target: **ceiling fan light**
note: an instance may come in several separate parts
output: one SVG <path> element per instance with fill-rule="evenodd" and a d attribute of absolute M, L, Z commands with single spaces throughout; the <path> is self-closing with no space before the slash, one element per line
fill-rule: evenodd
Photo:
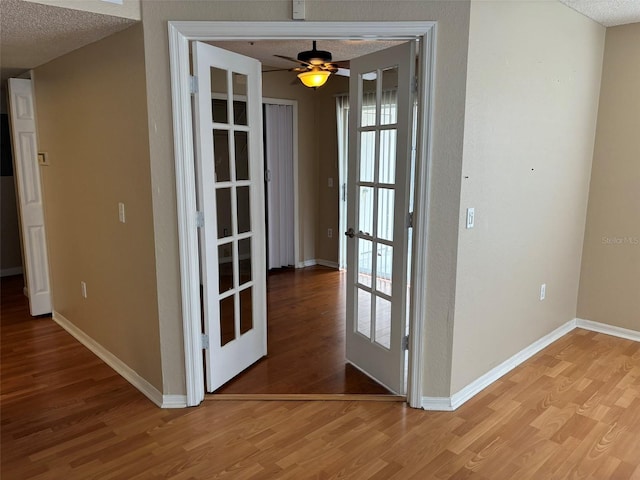
<path fill-rule="evenodd" d="M 300 72 L 297 76 L 305 86 L 312 88 L 316 88 L 321 86 L 325 84 L 329 77 L 331 73 L 325 70 L 311 70 L 313 71 Z"/>

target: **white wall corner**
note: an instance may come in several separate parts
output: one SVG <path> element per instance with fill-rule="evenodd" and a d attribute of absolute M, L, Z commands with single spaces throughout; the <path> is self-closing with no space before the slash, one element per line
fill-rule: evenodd
<path fill-rule="evenodd" d="M 315 259 L 308 259 L 310 260 L 305 260 L 296 264 L 295 268 L 300 269 L 298 268 L 303 268 L 313 266 L 318 264 L 318 261 Z"/>
<path fill-rule="evenodd" d="M 451 411 L 456 410 L 452 404 L 452 397 L 422 397 L 421 407 L 425 410 L 432 411 Z"/>
<path fill-rule="evenodd" d="M 319 265 L 335 269 L 336 269 L 340 268 L 337 262 L 320 259 L 318 259 L 314 261 L 317 263 L 315 264 Z"/>
<path fill-rule="evenodd" d="M 615 326 L 592 321 L 578 318 L 575 319 L 577 328 L 581 328 L 587 330 L 605 334 L 638 342 L 640 342 L 640 331 L 633 330 Z"/>
<path fill-rule="evenodd" d="M 186 395 L 163 395 L 161 407 L 169 409 L 172 408 L 187 408 L 187 399 Z"/>
<path fill-rule="evenodd" d="M 52 315 L 53 320 L 82 344 L 114 370 L 155 404 L 159 407 L 164 408 L 178 408 L 186 406 L 186 396 L 174 395 L 169 395 L 165 396 L 145 379 L 138 374 L 121 360 L 97 342 L 90 337 L 58 312 L 54 311 Z M 167 405 L 165 407 L 165 397 L 167 397 L 166 401 Z M 177 397 L 181 397 L 180 401 Z"/>

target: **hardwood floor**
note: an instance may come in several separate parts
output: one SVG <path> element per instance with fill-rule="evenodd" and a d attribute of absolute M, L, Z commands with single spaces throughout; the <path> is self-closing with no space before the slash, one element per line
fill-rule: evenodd
<path fill-rule="evenodd" d="M 162 411 L 48 318 L 29 318 L 24 298 L 14 292 L 21 279 L 2 279 L 1 344 L 0 476 L 3 480 L 172 479 L 386 479 L 562 480 L 567 479 L 615 480 L 640 479 L 640 344 L 583 330 L 573 331 L 496 382 L 454 412 L 429 412 L 411 409 L 400 403 L 347 401 L 321 402 L 240 401 L 205 402 L 198 408 Z"/>
<path fill-rule="evenodd" d="M 392 393 L 345 362 L 345 298 L 344 273 L 326 267 L 319 266 L 295 270 L 288 269 L 268 275 L 268 356 L 219 389 L 216 393 L 233 394 L 307 394 L 311 393 L 332 394 L 379 394 Z"/>

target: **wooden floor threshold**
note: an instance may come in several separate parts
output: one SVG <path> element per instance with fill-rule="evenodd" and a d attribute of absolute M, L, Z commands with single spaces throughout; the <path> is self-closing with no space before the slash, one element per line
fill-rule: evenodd
<path fill-rule="evenodd" d="M 374 402 L 406 402 L 406 397 L 401 395 L 381 394 L 274 394 L 270 393 L 266 394 L 227 394 L 221 393 L 219 394 L 209 394 L 205 395 L 205 401 L 301 401 L 351 401 Z"/>

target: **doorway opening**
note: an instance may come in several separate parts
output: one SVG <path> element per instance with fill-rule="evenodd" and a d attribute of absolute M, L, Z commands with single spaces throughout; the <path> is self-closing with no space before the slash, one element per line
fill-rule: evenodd
<path fill-rule="evenodd" d="M 221 40 L 246 38 L 246 34 L 239 34 L 236 22 L 170 22 L 170 43 L 172 67 L 172 82 L 176 152 L 176 172 L 178 188 L 179 226 L 181 254 L 184 328 L 187 389 L 187 404 L 197 405 L 205 395 L 198 378 L 203 377 L 202 366 L 194 359 L 198 357 L 200 340 L 199 323 L 193 320 L 200 317 L 197 288 L 190 288 L 199 282 L 198 271 L 197 236 L 191 228 L 195 223 L 195 196 L 189 186 L 194 184 L 193 159 L 193 147 L 190 143 L 187 134 L 191 124 L 189 105 L 189 40 Z M 302 26 L 284 22 L 270 22 L 266 24 L 258 23 L 252 26 L 253 38 L 283 38 L 283 32 L 301 38 L 344 38 L 344 32 L 349 31 L 349 38 L 366 38 L 372 35 L 411 40 L 417 38 L 421 39 L 420 84 L 421 111 L 420 118 L 420 156 L 419 189 L 416 196 L 416 206 L 424 206 L 419 215 L 426 217 L 426 196 L 429 128 L 433 50 L 433 22 L 383 23 L 379 24 L 349 23 L 328 24 L 309 22 Z M 422 322 L 424 307 L 417 295 L 411 301 L 410 316 L 411 342 L 409 368 L 408 400 L 411 406 L 419 406 L 421 397 Z M 426 241 L 426 228 L 421 228 L 419 223 L 414 236 Z M 418 287 L 417 282 L 413 281 L 414 288 Z"/>

